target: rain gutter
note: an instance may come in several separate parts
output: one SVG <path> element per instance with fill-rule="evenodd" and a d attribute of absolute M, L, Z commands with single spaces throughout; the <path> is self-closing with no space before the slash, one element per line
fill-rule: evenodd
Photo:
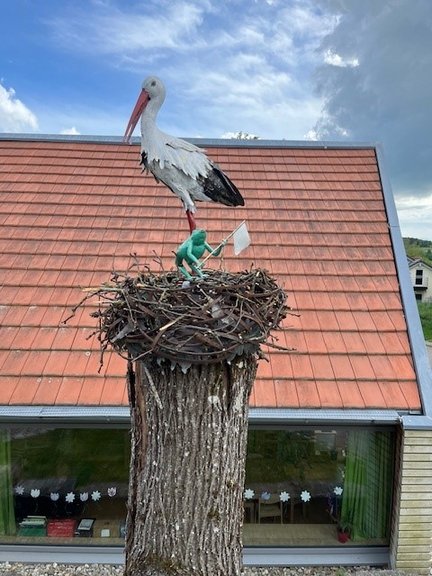
<path fill-rule="evenodd" d="M 404 416 L 394 410 L 313 409 L 265 408 L 249 408 L 249 423 L 254 426 L 325 425 L 394 425 L 399 423 Z M 49 406 L 45 405 L 39 406 L 17 405 L 10 406 L 2 405 L 0 409 L 0 424 L 41 423 L 76 425 L 130 425 L 130 417 L 129 406 Z"/>

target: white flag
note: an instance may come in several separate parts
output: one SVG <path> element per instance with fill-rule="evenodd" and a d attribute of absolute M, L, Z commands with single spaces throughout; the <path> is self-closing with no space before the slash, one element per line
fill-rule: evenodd
<path fill-rule="evenodd" d="M 250 245 L 251 242 L 247 227 L 245 222 L 241 222 L 243 223 L 235 230 L 233 234 L 234 248 L 234 254 L 237 255 Z"/>

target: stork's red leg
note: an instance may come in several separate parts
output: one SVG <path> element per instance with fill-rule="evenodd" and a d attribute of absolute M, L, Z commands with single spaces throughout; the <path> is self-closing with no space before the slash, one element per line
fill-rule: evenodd
<path fill-rule="evenodd" d="M 186 214 L 188 219 L 190 231 L 191 235 L 196 228 L 196 223 L 192 212 L 188 210 L 186 210 Z"/>

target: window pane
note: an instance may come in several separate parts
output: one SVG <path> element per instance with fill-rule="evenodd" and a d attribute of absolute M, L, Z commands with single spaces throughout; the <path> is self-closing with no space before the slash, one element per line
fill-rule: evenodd
<path fill-rule="evenodd" d="M 1 474 L 0 540 L 10 542 L 97 544 L 123 544 L 129 467 L 129 435 L 127 430 L 99 429 L 45 429 L 30 427 L 3 431 L 0 442 Z"/>
<path fill-rule="evenodd" d="M 246 468 L 244 543 L 248 545 L 294 546 L 305 545 L 339 545 L 339 540 L 349 539 L 346 544 L 387 544 L 393 476 L 394 445 L 392 432 L 353 430 L 306 429 L 301 431 L 250 430 Z M 122 429 L 53 429 L 33 426 L 0 431 L 0 542 L 124 545 L 130 445 L 129 431 Z M 338 534 L 338 523 L 347 527 L 348 535 Z"/>
<path fill-rule="evenodd" d="M 251 430 L 249 435 L 246 471 L 244 545 L 302 546 L 307 545 L 387 544 L 391 505 L 394 452 L 392 432 L 345 430 L 315 430 L 293 431 Z"/>

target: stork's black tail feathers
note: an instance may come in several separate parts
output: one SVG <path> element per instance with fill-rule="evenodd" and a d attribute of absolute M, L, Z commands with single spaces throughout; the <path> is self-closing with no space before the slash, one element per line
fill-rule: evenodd
<path fill-rule="evenodd" d="M 202 180 L 203 191 L 212 201 L 223 204 L 227 206 L 244 206 L 244 200 L 241 194 L 235 185 L 219 167 L 213 166 L 212 170 L 205 179 Z"/>

